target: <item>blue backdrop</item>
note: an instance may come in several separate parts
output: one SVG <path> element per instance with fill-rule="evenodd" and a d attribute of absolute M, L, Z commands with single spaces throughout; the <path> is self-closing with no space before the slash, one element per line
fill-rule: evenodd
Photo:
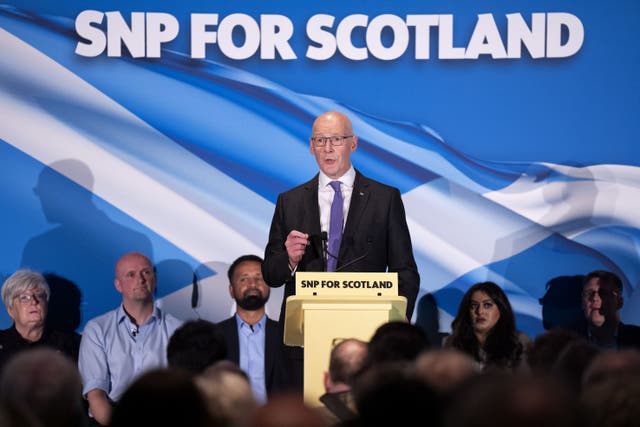
<path fill-rule="evenodd" d="M 4 278 L 23 265 L 46 272 L 61 297 L 50 308 L 79 331 L 87 320 L 116 306 L 120 298 L 113 286 L 113 264 L 123 252 L 136 249 L 149 253 L 158 266 L 160 301 L 179 317 L 226 318 L 232 309 L 225 278 L 227 265 L 242 253 L 262 254 L 277 194 L 310 178 L 317 169 L 307 143 L 313 117 L 327 110 L 341 110 L 351 117 L 360 140 L 353 162 L 364 174 L 398 187 L 402 192 L 422 281 L 420 296 L 434 297 L 441 330 L 448 330 L 462 293 L 476 281 L 493 280 L 505 288 L 517 313 L 518 327 L 533 335 L 575 313 L 577 276 L 602 267 L 619 273 L 625 282 L 623 320 L 640 324 L 639 252 L 640 149 L 634 141 L 639 133 L 640 5 L 634 0 L 592 1 L 327 1 L 323 2 L 263 1 L 226 2 L 184 1 L 68 1 L 60 3 L 27 0 L 0 4 L 0 188 L 2 235 L 0 273 Z M 277 318 L 281 294 L 276 290 L 268 309 Z M 190 309 L 194 281 L 200 292 L 198 307 Z M 524 34 L 522 22 L 530 29 L 531 39 L 520 42 L 513 34 Z M 565 54 L 554 58 L 554 41 L 565 47 Z M 11 319 L 2 311 L 0 327 L 8 327 Z M 326 58 L 312 59 L 314 50 L 324 50 Z M 197 58 L 197 46 L 204 46 L 204 58 Z M 278 47 L 270 58 L 269 47 L 274 41 Z"/>

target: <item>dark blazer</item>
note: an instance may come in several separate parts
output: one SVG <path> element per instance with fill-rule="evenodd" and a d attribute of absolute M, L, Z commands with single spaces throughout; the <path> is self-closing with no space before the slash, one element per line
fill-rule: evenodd
<path fill-rule="evenodd" d="M 618 331 L 617 342 L 618 348 L 640 348 L 640 328 L 639 326 L 624 324 L 620 322 L 618 327 Z"/>
<path fill-rule="evenodd" d="M 399 294 L 407 298 L 407 318 L 411 318 L 419 288 L 420 280 L 415 261 L 403 203 L 398 189 L 367 178 L 356 170 L 356 177 L 336 267 L 342 271 L 381 272 L 389 271 L 398 273 Z M 295 294 L 295 282 L 288 265 L 288 256 L 284 245 L 288 234 L 294 229 L 311 235 L 311 241 L 296 271 L 325 271 L 325 264 L 322 248 L 320 218 L 318 202 L 318 173 L 313 179 L 278 196 L 272 221 L 262 269 L 264 279 L 269 286 L 276 287 L 285 285 L 284 297 L 279 322 L 284 323 L 286 297 Z"/>
<path fill-rule="evenodd" d="M 265 359 L 265 385 L 268 397 L 274 393 L 288 390 L 290 383 L 288 373 L 284 363 L 282 330 L 277 322 L 271 319 L 267 318 L 265 332 L 265 347 L 264 351 Z M 227 359 L 234 362 L 239 366 L 240 358 L 240 352 L 237 321 L 235 315 L 223 321 L 218 323 L 223 332 L 227 346 Z"/>
<path fill-rule="evenodd" d="M 616 343 L 617 349 L 632 348 L 636 348 L 640 349 L 640 326 L 625 324 L 619 321 L 617 332 Z M 598 344 L 589 332 L 589 326 L 585 319 L 581 317 L 580 321 L 575 323 L 576 327 L 568 328 L 578 333 L 578 334 L 598 346 Z"/>

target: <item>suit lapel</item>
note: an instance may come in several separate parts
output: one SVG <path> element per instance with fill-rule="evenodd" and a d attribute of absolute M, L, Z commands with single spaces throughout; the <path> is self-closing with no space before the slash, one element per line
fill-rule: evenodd
<path fill-rule="evenodd" d="M 276 349 L 277 342 L 273 339 L 276 333 L 277 323 L 272 322 L 268 317 L 266 321 L 265 336 L 265 386 L 268 392 L 271 387 L 271 381 L 273 377 L 274 357 L 277 353 L 277 347 Z"/>
<path fill-rule="evenodd" d="M 304 184 L 304 191 L 302 195 L 301 205 L 304 213 L 302 220 L 306 230 L 310 230 L 310 234 L 314 234 L 319 235 L 321 231 L 320 226 L 320 217 L 318 201 L 318 186 L 319 174 L 317 174 L 311 180 Z"/>
<path fill-rule="evenodd" d="M 351 198 L 348 214 L 343 236 L 353 236 L 356 234 L 357 228 L 369 200 L 370 195 L 369 184 L 368 180 L 356 170 L 356 177 L 354 182 L 354 186 Z M 343 255 L 342 245 L 341 247 L 340 255 Z"/>

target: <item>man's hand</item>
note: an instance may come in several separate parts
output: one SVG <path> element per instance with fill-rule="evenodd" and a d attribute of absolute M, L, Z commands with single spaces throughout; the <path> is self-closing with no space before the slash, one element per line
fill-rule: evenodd
<path fill-rule="evenodd" d="M 297 264 L 299 263 L 303 256 L 307 245 L 309 245 L 309 235 L 296 230 L 292 230 L 288 235 L 285 244 L 289 260 L 289 265 L 292 270 L 296 268 Z"/>

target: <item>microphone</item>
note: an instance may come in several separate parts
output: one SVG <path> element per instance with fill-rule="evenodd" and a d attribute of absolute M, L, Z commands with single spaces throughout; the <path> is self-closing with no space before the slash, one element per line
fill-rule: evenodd
<path fill-rule="evenodd" d="M 131 333 L 134 338 L 137 336 L 138 332 L 138 327 L 136 326 L 131 329 Z"/>
<path fill-rule="evenodd" d="M 312 249 L 314 254 L 321 258 L 324 266 L 324 270 L 326 271 L 327 258 L 327 233 L 323 231 L 319 234 L 313 234 L 309 235 L 309 247 L 311 251 Z"/>
<path fill-rule="evenodd" d="M 338 267 L 336 268 L 335 272 L 338 272 L 343 270 L 349 266 L 350 266 L 363 259 L 368 255 L 369 251 L 368 248 L 363 254 Z"/>
<path fill-rule="evenodd" d="M 327 232 L 322 230 L 321 236 L 322 252 L 322 256 L 324 268 L 324 272 L 325 270 L 326 272 L 327 268 L 328 240 Z"/>
<path fill-rule="evenodd" d="M 371 237 L 367 237 L 367 248 L 363 254 L 349 261 L 344 264 L 337 267 L 335 271 L 337 272 L 342 271 L 348 267 L 366 258 L 369 252 L 372 241 Z M 354 246 L 354 241 L 353 236 L 345 236 L 342 243 L 350 246 Z"/>

